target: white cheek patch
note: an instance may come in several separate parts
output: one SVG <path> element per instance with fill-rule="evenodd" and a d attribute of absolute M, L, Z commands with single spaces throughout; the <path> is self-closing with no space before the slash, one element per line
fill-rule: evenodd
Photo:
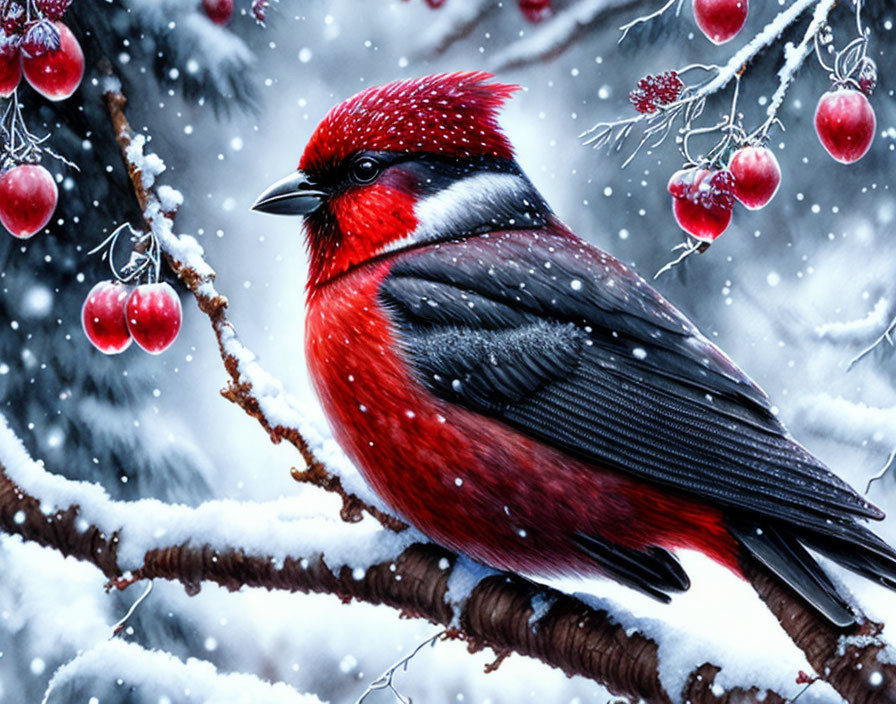
<path fill-rule="evenodd" d="M 442 240 L 491 227 L 495 229 L 537 226 L 544 221 L 540 214 L 541 200 L 529 182 L 521 175 L 506 173 L 478 173 L 454 182 L 449 186 L 417 202 L 413 211 L 418 223 L 416 229 L 409 235 L 382 248 L 381 253 L 399 250 L 417 244 Z"/>

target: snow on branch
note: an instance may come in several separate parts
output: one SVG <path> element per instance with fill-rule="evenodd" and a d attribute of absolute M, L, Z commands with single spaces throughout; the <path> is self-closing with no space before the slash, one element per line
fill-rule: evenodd
<path fill-rule="evenodd" d="M 870 312 L 863 318 L 851 321 L 826 323 L 815 328 L 815 332 L 818 339 L 836 344 L 857 345 L 863 345 L 862 351 L 847 364 L 847 371 L 884 342 L 894 346 L 893 334 L 896 329 L 896 306 L 890 304 L 886 297 L 881 297 Z"/>
<path fill-rule="evenodd" d="M 790 87 L 795 75 L 811 51 L 817 36 L 823 29 L 827 21 L 828 16 L 836 0 L 821 0 L 816 6 L 810 23 L 800 44 L 795 47 L 789 43 L 785 46 L 784 53 L 785 60 L 778 73 L 779 84 L 770 101 L 767 111 L 768 119 L 765 130 L 773 123 Z"/>
<path fill-rule="evenodd" d="M 146 649 L 137 644 L 113 639 L 82 653 L 56 671 L 50 681 L 42 702 L 46 704 L 63 700 L 53 697 L 54 693 L 85 681 L 106 681 L 112 673 L 125 686 L 152 693 L 160 701 L 175 701 L 181 704 L 204 704 L 211 701 L 217 704 L 241 704 L 247 702 L 255 704 L 323 704 L 319 698 L 310 694 L 300 694 L 284 683 L 269 683 L 252 675 L 241 673 L 221 674 L 210 662 L 190 657 L 185 662 L 166 652 Z"/>
<path fill-rule="evenodd" d="M 584 34 L 592 28 L 604 22 L 609 15 L 638 7 L 643 4 L 645 0 L 579 0 L 569 7 L 556 14 L 554 18 L 544 23 L 542 27 L 528 36 L 512 43 L 494 56 L 490 63 L 490 70 L 497 72 L 533 64 L 539 61 L 557 56 L 574 43 Z"/>
<path fill-rule="evenodd" d="M 809 395 L 800 399 L 797 404 L 796 411 L 807 430 L 817 435 L 853 445 L 862 446 L 869 442 L 886 451 L 896 449 L 896 408 L 879 408 L 822 393 Z"/>
<path fill-rule="evenodd" d="M 637 145 L 623 165 L 628 164 L 646 143 L 650 143 L 652 148 L 660 145 L 671 132 L 676 120 L 681 116 L 684 122 L 683 133 L 699 133 L 717 130 L 725 125 L 721 124 L 711 128 L 693 129 L 692 124 L 702 113 L 708 97 L 726 88 L 732 81 L 739 80 L 750 63 L 770 45 L 810 7 L 816 3 L 825 11 L 816 13 L 819 24 L 812 23 L 806 41 L 814 39 L 830 9 L 831 0 L 796 0 L 782 11 L 749 42 L 731 56 L 724 66 L 695 64 L 679 69 L 677 75 L 696 70 L 708 72 L 711 76 L 692 86 L 687 86 L 676 100 L 657 106 L 655 111 L 642 112 L 634 116 L 611 122 L 599 122 L 582 134 L 585 145 L 619 151 L 637 125 L 645 126 Z M 804 57 L 798 57 L 799 51 L 794 49 L 785 53 L 785 66 L 779 74 L 783 87 L 779 86 L 780 95 L 776 92 L 779 103 L 768 114 L 768 120 L 755 132 L 764 135 L 776 120 L 776 113 L 793 73 L 797 70 Z M 727 121 L 727 129 L 733 128 L 737 115 L 734 107 Z M 681 145 L 687 157 L 687 141 L 685 137 Z M 731 131 L 717 149 L 727 144 Z M 736 106 L 737 86 L 734 93 Z"/>
<path fill-rule="evenodd" d="M 226 314 L 228 301 L 214 286 L 215 273 L 205 260 L 202 248 L 192 236 L 174 234 L 173 221 L 176 210 L 183 201 L 181 194 L 168 186 L 155 187 L 155 177 L 164 170 L 164 163 L 157 155 L 145 153 L 146 138 L 133 132 L 124 113 L 126 100 L 117 81 L 108 78 L 104 90 L 104 97 L 134 190 L 148 227 L 161 246 L 173 271 L 180 277 L 194 296 L 200 309 L 209 317 L 216 336 L 224 365 L 231 378 L 230 383 L 222 394 L 258 420 L 275 443 L 285 439 L 298 449 L 306 463 L 306 470 L 293 470 L 293 476 L 299 481 L 310 483 L 340 495 L 343 500 L 343 517 L 347 520 L 360 520 L 362 509 L 393 530 L 403 530 L 404 524 L 388 513 L 332 439 L 313 423 L 301 409 L 298 401 L 286 391 L 280 381 L 262 368 L 253 352 L 241 342 Z"/>
<path fill-rule="evenodd" d="M 462 2 L 448 3 L 439 14 L 439 18 L 431 23 L 423 32 L 416 53 L 420 56 L 426 56 L 433 57 L 441 55 L 457 42 L 469 35 L 486 16 L 500 6 L 492 0 L 466 0 Z"/>
<path fill-rule="evenodd" d="M 122 0 L 125 6 L 140 28 L 156 40 L 158 61 L 164 61 L 169 74 L 175 68 L 187 95 L 211 98 L 216 106 L 226 107 L 228 101 L 235 100 L 242 105 L 253 105 L 256 98 L 255 83 L 246 79 L 255 62 L 254 54 L 243 41 L 231 31 L 215 24 L 202 13 L 201 4 L 184 0 Z"/>
<path fill-rule="evenodd" d="M 658 643 L 616 623 L 608 612 L 593 609 L 579 600 L 515 576 L 481 569 L 408 531 L 398 535 L 370 521 L 352 524 L 303 513 L 296 499 L 257 504 L 213 500 L 194 509 L 150 500 L 127 502 L 111 500 L 99 486 L 52 475 L 30 457 L 4 421 L 0 420 L 0 529 L 96 565 L 121 589 L 143 579 L 179 580 L 194 594 L 206 580 L 233 590 L 246 586 L 333 594 L 337 597 L 393 606 L 406 614 L 448 626 L 453 637 L 465 638 L 473 648 L 490 647 L 501 653 L 512 651 L 537 658 L 568 673 L 587 676 L 621 695 L 664 704 L 681 699 L 699 703 L 754 702 L 781 704 L 785 699 L 770 691 L 733 689 L 725 691 L 712 683 L 719 667 L 705 663 L 688 674 L 684 691 L 677 695 L 664 691 L 658 675 Z M 124 666 L 122 678 L 134 670 Z"/>

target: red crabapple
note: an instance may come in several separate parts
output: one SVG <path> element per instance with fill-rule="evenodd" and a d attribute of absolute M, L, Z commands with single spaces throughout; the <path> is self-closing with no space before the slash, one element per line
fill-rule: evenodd
<path fill-rule="evenodd" d="M 781 172 L 777 159 L 772 151 L 762 146 L 746 146 L 736 151 L 727 167 L 734 177 L 734 197 L 747 208 L 752 210 L 764 207 L 775 196 L 781 181 Z"/>
<path fill-rule="evenodd" d="M 212 22 L 219 25 L 225 25 L 230 21 L 233 11 L 233 0 L 202 0 L 202 5 L 205 13 Z"/>
<path fill-rule="evenodd" d="M 125 312 L 127 328 L 139 347 L 152 354 L 159 354 L 169 347 L 178 335 L 182 321 L 182 310 L 180 300 L 172 287 L 167 283 L 141 284 L 135 288 L 126 301 Z"/>
<path fill-rule="evenodd" d="M 734 180 L 730 172 L 703 168 L 682 170 L 675 173 L 669 181 L 668 189 L 673 198 L 673 214 L 680 227 L 696 239 L 705 242 L 712 242 L 726 229 L 732 217 Z"/>
<path fill-rule="evenodd" d="M 7 98 L 14 92 L 20 81 L 22 74 L 21 63 L 18 48 L 7 48 L 4 50 L 0 51 L 0 98 Z"/>
<path fill-rule="evenodd" d="M 552 15 L 553 11 L 551 0 L 518 0 L 518 6 L 525 19 L 532 23 L 537 23 L 546 19 Z"/>
<path fill-rule="evenodd" d="M 58 192 L 57 186 L 50 173 L 42 165 L 22 164 L 12 168 L 0 176 L 0 221 L 13 236 L 23 239 L 29 238 L 45 227 L 51 218 L 57 204 Z"/>
<path fill-rule="evenodd" d="M 748 11 L 748 0 L 693 0 L 693 8 L 694 16 L 698 26 L 708 39 L 717 45 L 727 42 L 737 35 L 746 22 Z"/>
<path fill-rule="evenodd" d="M 22 66 L 25 77 L 31 86 L 49 100 L 56 101 L 64 100 L 72 95 L 80 84 L 84 73 L 85 63 L 83 52 L 77 39 L 64 23 L 54 22 L 55 27 L 60 31 L 60 44 L 58 49 L 34 57 L 22 55 Z"/>
<path fill-rule="evenodd" d="M 82 307 L 81 315 L 82 327 L 88 339 L 97 349 L 106 354 L 119 354 L 130 346 L 132 339 L 127 327 L 125 316 L 125 304 L 128 297 L 128 288 L 121 282 L 108 280 L 97 283 L 90 291 Z"/>
<path fill-rule="evenodd" d="M 816 109 L 815 120 L 816 132 L 823 146 L 834 159 L 842 163 L 852 163 L 862 158 L 869 151 L 876 129 L 876 119 L 874 110 L 866 96 L 861 92 L 847 88 L 840 88 L 824 94 L 820 99 Z"/>

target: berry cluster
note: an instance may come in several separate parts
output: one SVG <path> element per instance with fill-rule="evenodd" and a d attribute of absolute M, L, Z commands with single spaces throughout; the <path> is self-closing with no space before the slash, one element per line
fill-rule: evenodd
<path fill-rule="evenodd" d="M 143 283 L 131 289 L 124 283 L 116 280 L 107 280 L 98 283 L 91 289 L 82 307 L 81 318 L 83 329 L 88 339 L 97 349 L 106 354 L 118 354 L 127 349 L 133 340 L 142 349 L 151 354 L 158 354 L 169 348 L 178 335 L 182 322 L 182 310 L 180 301 L 174 289 L 167 283 Z"/>
<path fill-rule="evenodd" d="M 685 86 L 676 71 L 666 71 L 655 76 L 648 75 L 640 80 L 636 89 L 630 92 L 629 100 L 639 113 L 654 113 L 660 106 L 670 104 L 678 100 Z"/>
<path fill-rule="evenodd" d="M 9 97 L 18 86 L 23 75 L 32 87 L 49 100 L 59 101 L 70 97 L 79 86 L 83 77 L 85 64 L 83 52 L 77 39 L 66 25 L 60 21 L 71 0 L 5 0 L 0 6 L 2 17 L 0 24 L 0 97 Z"/>
<path fill-rule="evenodd" d="M 762 208 L 773 198 L 780 184 L 781 174 L 777 160 L 770 150 L 761 146 L 748 145 L 741 148 L 734 153 L 725 169 L 710 167 L 692 167 L 678 171 L 669 179 L 668 190 L 673 198 L 673 214 L 680 227 L 697 241 L 708 244 L 724 232 L 732 218 L 735 199 L 750 210 Z"/>
<path fill-rule="evenodd" d="M 182 307 L 178 296 L 170 284 L 158 281 L 160 266 L 160 247 L 153 233 L 143 234 L 135 231 L 125 224 L 115 230 L 93 253 L 101 251 L 108 260 L 113 275 L 112 279 L 99 282 L 91 289 L 82 307 L 81 316 L 82 327 L 88 339 L 97 349 L 106 354 L 118 354 L 127 349 L 132 341 L 149 354 L 159 354 L 172 345 L 182 325 Z M 119 272 L 114 263 L 114 249 L 119 236 L 126 228 L 132 232 L 131 240 L 135 247 L 126 266 Z M 131 287 L 131 283 L 142 279 L 146 282 Z"/>

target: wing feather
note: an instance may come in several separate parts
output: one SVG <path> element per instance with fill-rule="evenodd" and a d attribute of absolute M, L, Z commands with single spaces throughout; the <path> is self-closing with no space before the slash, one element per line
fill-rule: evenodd
<path fill-rule="evenodd" d="M 725 506 L 798 526 L 815 533 L 854 541 L 855 516 L 879 518 L 883 515 L 789 437 L 762 391 L 682 315 L 635 274 L 609 255 L 581 243 L 571 247 L 568 234 L 496 233 L 412 251 L 395 263 L 380 289 L 381 300 L 393 318 L 399 342 L 425 385 L 440 397 L 497 418 L 556 447 L 620 471 Z"/>

